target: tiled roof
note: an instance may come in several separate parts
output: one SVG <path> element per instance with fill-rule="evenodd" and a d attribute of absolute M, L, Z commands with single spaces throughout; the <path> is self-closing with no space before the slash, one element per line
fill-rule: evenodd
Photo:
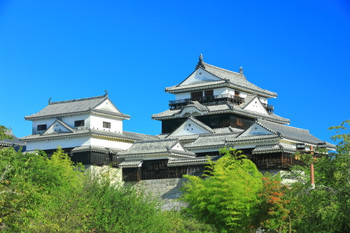
<path fill-rule="evenodd" d="M 0 146 L 10 147 L 14 146 L 12 147 L 19 147 L 23 146 L 22 147 L 26 145 L 27 144 L 23 141 L 19 139 L 13 134 L 12 130 L 8 130 L 4 133 L 7 135 L 12 137 L 12 139 L 4 139 L 0 140 Z"/>
<path fill-rule="evenodd" d="M 275 134 L 272 134 L 268 135 L 259 135 L 245 136 L 243 137 L 239 135 L 235 138 L 229 138 L 226 140 L 228 144 L 238 143 L 242 144 L 243 143 L 260 142 L 262 142 L 275 141 L 280 139 L 280 136 Z"/>
<path fill-rule="evenodd" d="M 104 147 L 99 146 L 95 146 L 87 145 L 89 146 L 85 146 L 75 147 L 72 151 L 72 153 L 84 152 L 89 151 L 105 153 L 109 153 L 110 151 L 109 149 Z"/>
<path fill-rule="evenodd" d="M 208 158 L 206 157 L 196 157 L 198 158 L 186 159 L 170 159 L 168 163 L 168 167 L 186 166 L 191 165 L 204 165 L 208 162 Z"/>
<path fill-rule="evenodd" d="M 312 144 L 323 143 L 323 141 L 317 138 L 310 134 L 308 130 L 298 128 L 281 124 L 259 119 L 257 122 L 259 125 L 277 134 L 279 134 L 284 138 L 290 139 L 293 140 Z"/>
<path fill-rule="evenodd" d="M 26 141 L 37 141 L 51 139 L 65 138 L 69 138 L 87 136 L 95 135 L 107 137 L 117 138 L 122 140 L 137 141 L 144 140 L 148 140 L 158 138 L 155 136 L 149 135 L 130 132 L 125 131 L 122 133 L 113 132 L 101 130 L 89 129 L 77 129 L 70 133 L 64 133 L 52 134 L 44 135 L 36 134 L 23 137 L 21 140 Z"/>
<path fill-rule="evenodd" d="M 221 134 L 203 135 L 199 136 L 198 139 L 191 143 L 186 144 L 185 147 L 186 149 L 193 150 L 198 149 L 202 149 L 207 148 L 205 149 L 214 148 L 221 148 L 226 146 L 227 141 L 232 140 L 237 137 L 240 133 L 230 133 L 228 134 Z"/>
<path fill-rule="evenodd" d="M 222 104 L 218 105 L 212 105 L 206 106 L 208 110 L 206 113 L 207 115 L 213 114 L 232 113 L 244 116 L 255 118 L 259 118 L 268 119 L 266 120 L 282 123 L 288 123 L 291 121 L 290 120 L 271 113 L 267 115 L 252 111 L 243 109 L 239 106 L 237 105 L 225 104 Z M 157 114 L 153 114 L 152 117 L 153 119 L 160 120 L 167 119 L 180 118 L 184 117 L 180 114 L 182 110 L 167 110 L 165 111 Z"/>
<path fill-rule="evenodd" d="M 193 89 L 207 88 L 212 87 L 214 88 L 220 86 L 231 86 L 238 89 L 243 90 L 249 93 L 253 93 L 261 95 L 269 98 L 278 96 L 273 92 L 263 89 L 249 82 L 243 74 L 224 69 L 216 66 L 214 66 L 204 62 L 200 59 L 198 64 L 196 70 L 200 68 L 222 80 L 220 81 L 212 81 L 199 83 L 195 83 L 187 85 L 182 85 L 182 82 L 178 85 L 171 87 L 166 88 L 166 92 L 173 93 L 181 92 Z"/>
<path fill-rule="evenodd" d="M 81 114 L 87 112 L 91 112 L 93 108 L 97 106 L 107 99 L 108 99 L 108 95 L 99 96 L 87 98 L 64 101 L 53 102 L 49 101 L 49 105 L 48 105 L 37 113 L 25 117 L 26 121 L 27 120 L 42 118 L 46 118 L 54 116 L 63 116 L 68 115 Z M 129 118 L 130 116 L 121 113 L 117 113 L 101 110 L 94 109 L 93 111 L 97 113 L 113 115 L 123 118 Z"/>
<path fill-rule="evenodd" d="M 201 111 L 208 111 L 208 107 L 204 105 L 203 105 L 197 101 L 190 101 L 192 102 L 185 107 L 194 107 Z"/>
<path fill-rule="evenodd" d="M 140 167 L 142 166 L 142 162 L 144 161 L 140 160 L 132 160 L 130 161 L 124 161 L 119 164 L 119 167 L 124 168 L 133 168 Z"/>
<path fill-rule="evenodd" d="M 295 153 L 296 151 L 297 150 L 290 145 L 284 144 L 273 144 L 271 145 L 262 145 L 258 146 L 254 149 L 253 149 L 252 153 L 255 154 L 262 154 L 271 153 L 284 152 Z"/>
<path fill-rule="evenodd" d="M 234 128 L 230 126 L 229 127 L 217 128 L 215 128 L 213 129 L 215 134 L 231 133 L 241 133 L 245 130 L 242 129 Z"/>
<path fill-rule="evenodd" d="M 161 156 L 159 155 L 165 156 L 169 156 L 189 158 L 196 156 L 193 152 L 176 150 L 172 149 L 178 142 L 178 140 L 174 139 L 164 139 L 162 140 L 158 139 L 160 140 L 143 141 L 139 141 L 134 143 L 128 150 L 119 152 L 118 155 L 125 158 L 134 157 L 146 157 Z"/>

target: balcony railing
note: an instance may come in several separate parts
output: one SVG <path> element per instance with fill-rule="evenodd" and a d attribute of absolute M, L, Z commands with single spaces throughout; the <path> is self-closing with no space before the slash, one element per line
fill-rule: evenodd
<path fill-rule="evenodd" d="M 244 102 L 244 98 L 238 96 L 227 94 L 220 94 L 222 95 L 205 96 L 194 98 L 183 99 L 177 100 L 169 101 L 169 105 L 171 109 L 178 109 L 182 108 L 188 104 L 192 101 L 197 101 L 203 104 L 208 105 L 212 105 L 230 102 L 238 105 Z"/>

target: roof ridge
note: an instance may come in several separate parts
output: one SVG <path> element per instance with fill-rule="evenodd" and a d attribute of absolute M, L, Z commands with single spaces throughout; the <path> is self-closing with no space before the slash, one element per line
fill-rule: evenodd
<path fill-rule="evenodd" d="M 133 144 L 137 144 L 144 143 L 161 142 L 165 142 L 170 141 L 168 142 L 174 141 L 178 141 L 178 139 L 176 138 L 170 139 L 171 138 L 167 139 L 162 139 L 146 140 L 138 141 Z"/>
<path fill-rule="evenodd" d="M 206 64 L 207 65 L 220 70 L 236 74 L 242 76 L 242 78 L 245 78 L 245 76 L 238 72 L 233 71 L 226 69 L 216 66 L 209 64 L 205 62 L 203 62 L 205 68 Z"/>
<path fill-rule="evenodd" d="M 76 99 L 69 100 L 59 101 L 53 102 L 49 102 L 49 105 L 57 104 L 66 103 L 81 101 L 89 100 L 93 99 L 104 98 L 109 98 L 105 95 L 100 95 L 102 96 L 97 96 L 84 98 Z"/>

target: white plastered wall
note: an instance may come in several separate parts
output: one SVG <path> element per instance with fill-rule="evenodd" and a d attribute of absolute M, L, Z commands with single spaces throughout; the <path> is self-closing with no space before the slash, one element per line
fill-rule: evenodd
<path fill-rule="evenodd" d="M 174 146 L 172 149 L 176 150 L 185 151 L 185 150 L 180 143 L 178 143 L 175 145 Z"/>
<path fill-rule="evenodd" d="M 121 113 L 120 112 L 112 103 L 109 99 L 105 100 L 104 102 L 94 108 L 97 109 L 104 110 L 113 112 L 117 113 Z"/>
<path fill-rule="evenodd" d="M 26 150 L 28 151 L 32 151 L 37 149 L 44 150 L 55 149 L 59 146 L 63 148 L 68 148 L 80 146 L 85 145 L 89 145 L 90 141 L 89 137 L 79 137 L 77 138 L 67 138 L 57 139 L 55 140 L 51 139 L 33 142 L 27 142 Z"/>
<path fill-rule="evenodd" d="M 258 98 L 254 98 L 254 100 L 249 103 L 250 104 L 243 109 L 252 111 L 257 112 L 265 115 L 269 115 L 268 114 L 266 110 L 261 103 Z"/>
<path fill-rule="evenodd" d="M 98 138 L 92 138 L 91 137 L 90 142 L 92 146 L 96 146 L 108 148 L 125 150 L 129 149 L 132 145 L 132 143 L 130 142 L 115 141 Z"/>
<path fill-rule="evenodd" d="M 89 128 L 90 126 L 90 120 L 89 115 L 86 114 L 84 115 L 69 116 L 61 117 L 61 121 L 62 121 L 71 127 L 74 128 L 74 122 L 78 120 L 85 120 L 84 127 L 78 127 L 81 128 Z M 44 133 L 43 132 L 45 131 L 37 131 L 37 126 L 40 125 L 46 124 L 48 129 L 54 122 L 55 122 L 57 118 L 48 118 L 50 119 L 34 120 L 32 122 L 32 134 Z"/>
<path fill-rule="evenodd" d="M 80 115 L 72 116 L 62 117 L 61 120 L 65 123 L 69 125 L 70 127 L 75 128 L 74 125 L 75 121 L 82 120 L 84 120 L 84 126 L 82 127 L 77 127 L 80 128 L 89 128 L 90 126 L 90 120 L 89 115 L 85 114 L 86 115 Z"/>
<path fill-rule="evenodd" d="M 204 70 L 200 68 L 197 70 L 180 85 L 188 85 L 194 83 L 204 82 L 213 81 L 217 81 L 222 80 L 218 78 Z"/>
<path fill-rule="evenodd" d="M 37 131 L 37 127 L 38 125 L 42 125 L 46 124 L 48 129 L 53 123 L 56 119 L 57 118 L 49 118 L 51 119 L 36 120 L 32 121 L 32 134 L 35 134 L 42 133 L 46 130 L 42 131 Z"/>
<path fill-rule="evenodd" d="M 109 132 L 115 132 L 122 133 L 123 131 L 123 124 L 122 120 L 114 119 L 98 116 L 91 115 L 90 118 L 90 128 L 93 129 L 103 130 Z M 104 128 L 103 126 L 103 122 L 110 122 L 111 124 L 111 128 Z"/>
<path fill-rule="evenodd" d="M 191 96 L 190 92 L 185 92 L 187 93 L 179 93 L 175 94 L 175 100 L 179 100 L 192 98 L 191 97 Z"/>
<path fill-rule="evenodd" d="M 172 133 L 173 136 L 190 135 L 196 134 L 200 134 L 209 133 L 209 132 L 195 123 L 191 120 L 187 120 L 182 126 Z"/>
<path fill-rule="evenodd" d="M 236 91 L 234 89 L 230 88 L 216 88 L 218 89 L 214 89 L 214 95 L 220 95 L 224 94 L 235 95 Z M 246 98 L 247 97 L 247 93 L 240 91 L 239 92 L 239 96 L 243 98 Z"/>

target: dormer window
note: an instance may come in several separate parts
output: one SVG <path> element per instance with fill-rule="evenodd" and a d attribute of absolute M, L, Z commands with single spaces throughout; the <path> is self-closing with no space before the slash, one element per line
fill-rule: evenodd
<path fill-rule="evenodd" d="M 37 125 L 37 131 L 43 131 L 47 129 L 47 125 L 45 124 L 41 124 L 43 125 Z"/>
<path fill-rule="evenodd" d="M 235 91 L 235 96 L 239 96 L 240 95 L 240 91 Z"/>
<path fill-rule="evenodd" d="M 76 127 L 80 127 L 85 125 L 85 124 L 84 120 L 78 120 L 74 122 L 74 126 Z"/>
<path fill-rule="evenodd" d="M 109 128 L 110 130 L 111 126 L 111 123 L 109 122 L 105 122 L 104 120 L 103 124 L 103 128 Z"/>

